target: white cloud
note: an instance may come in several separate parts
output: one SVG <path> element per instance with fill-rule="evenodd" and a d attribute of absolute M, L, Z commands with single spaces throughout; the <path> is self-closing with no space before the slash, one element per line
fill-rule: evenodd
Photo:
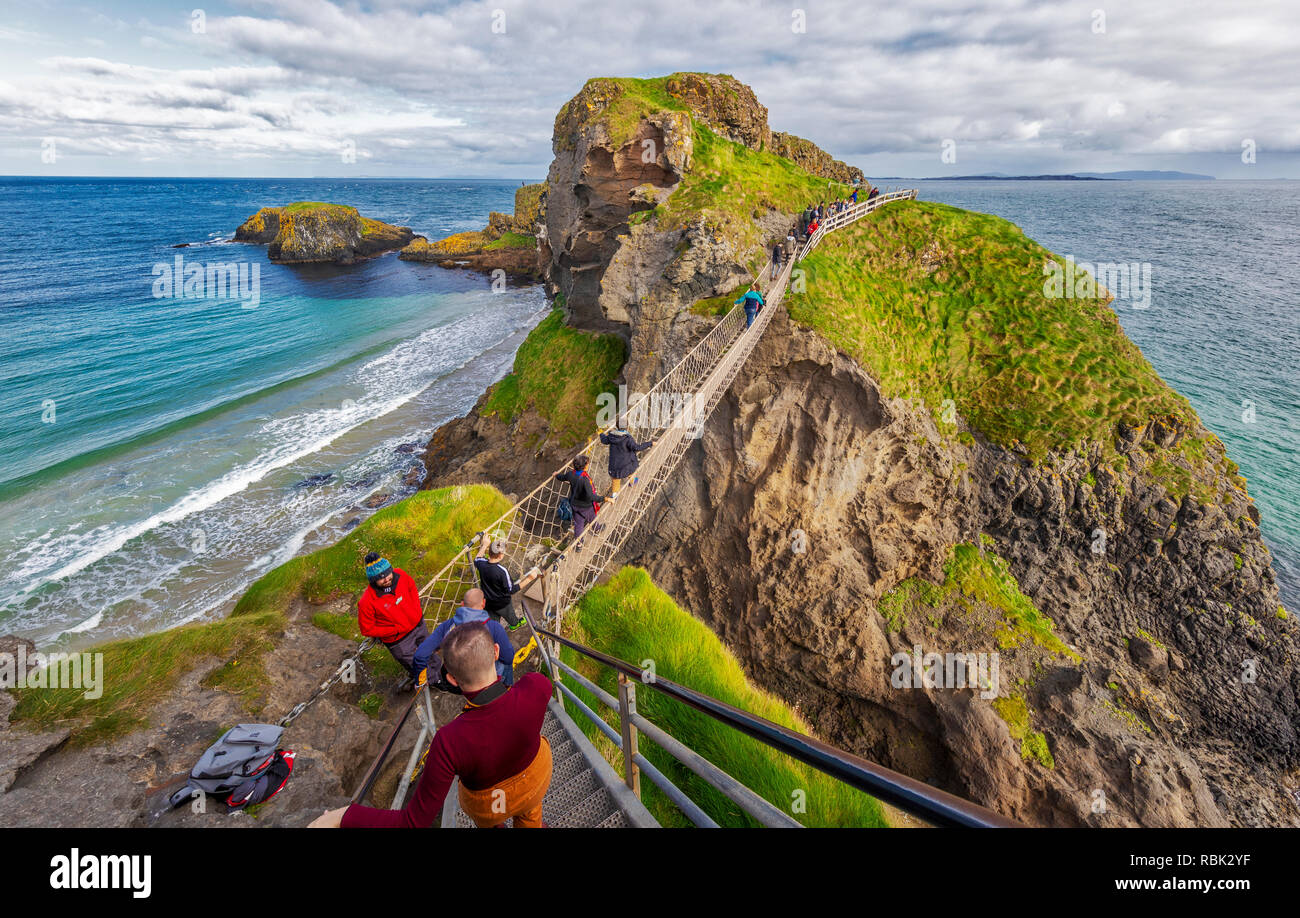
<path fill-rule="evenodd" d="M 1294 92 L 1292 57 L 1300 32 L 1300 7 L 1278 0 L 1190 14 L 1175 0 L 1107 11 L 1106 33 L 1092 33 L 1091 8 L 1068 2 L 928 0 L 873 9 L 848 0 L 807 4 L 807 33 L 794 34 L 788 4 L 646 0 L 627 6 L 566 0 L 511 6 L 504 0 L 427 4 L 382 0 L 365 5 L 297 0 L 241 3 L 235 16 L 208 15 L 204 34 L 192 34 L 184 17 L 166 25 L 107 21 L 99 36 L 119 35 L 87 56 L 89 40 L 55 35 L 20 42 L 37 52 L 0 87 L 0 149 L 8 159 L 35 154 L 39 137 L 58 134 L 65 158 L 110 151 L 119 159 L 185 160 L 221 174 L 229 164 L 255 157 L 299 173 L 336 158 L 341 137 L 355 141 L 365 168 L 395 174 L 507 174 L 518 164 L 536 176 L 549 160 L 553 113 L 591 75 L 653 75 L 679 69 L 729 72 L 754 86 L 775 127 L 807 136 L 841 157 L 933 165 L 926 174 L 940 173 L 940 143 L 955 138 L 967 154 L 1056 168 L 1088 168 L 1093 160 L 1233 153 L 1248 136 L 1272 154 L 1300 153 L 1300 96 Z M 0 39 L 30 34 L 17 26 L 0 28 Z M 505 10 L 504 32 L 492 31 L 497 9 Z M 52 39 L 63 53 L 50 57 Z"/>

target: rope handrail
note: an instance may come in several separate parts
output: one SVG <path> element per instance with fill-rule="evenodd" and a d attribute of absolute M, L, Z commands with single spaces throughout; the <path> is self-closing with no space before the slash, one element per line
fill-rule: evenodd
<path fill-rule="evenodd" d="M 625 409 L 629 432 L 637 441 L 654 440 L 654 446 L 643 455 L 634 480 L 638 484 L 603 505 L 595 523 L 575 546 L 570 539 L 570 523 L 557 513 L 568 489 L 554 477 L 570 467 L 566 462 L 482 530 L 506 543 L 506 564 L 521 572 L 536 566 L 549 578 L 551 605 L 556 615 L 562 614 L 598 577 L 672 471 L 757 342 L 782 299 L 795 264 L 809 254 L 827 233 L 853 222 L 889 202 L 916 196 L 915 189 L 882 194 L 829 216 L 785 264 L 778 277 L 769 283 L 765 305 L 751 327 L 746 325 L 743 307 L 734 306 L 645 393 L 635 394 Z M 478 585 L 470 541 L 419 591 L 427 618 L 434 620 L 450 615 L 465 590 Z M 590 459 L 587 471 L 597 495 L 607 493 L 609 475 L 601 462 L 601 437 L 615 427 L 620 411 L 579 450 Z M 770 261 L 760 271 L 755 283 L 769 272 Z"/>

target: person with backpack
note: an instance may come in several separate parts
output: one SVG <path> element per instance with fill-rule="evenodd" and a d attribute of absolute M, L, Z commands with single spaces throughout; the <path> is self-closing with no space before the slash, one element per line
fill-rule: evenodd
<path fill-rule="evenodd" d="M 485 598 L 482 589 L 472 588 L 466 592 L 461 606 L 457 608 L 449 619 L 440 623 L 428 637 L 420 644 L 413 657 L 413 664 L 416 674 L 447 690 L 452 690 L 442 679 L 445 660 L 440 659 L 439 649 L 454 630 L 467 624 L 480 623 L 485 624 L 497 648 L 495 659 L 497 676 L 508 686 L 514 683 L 513 661 L 514 647 L 503 625 L 485 611 Z M 432 663 L 433 671 L 428 673 Z"/>
<path fill-rule="evenodd" d="M 589 460 L 587 455 L 583 454 L 576 457 L 572 462 L 571 468 L 555 475 L 556 480 L 568 484 L 570 489 L 567 499 L 571 508 L 575 539 L 580 538 L 586 527 L 594 522 L 599 506 L 605 499 L 596 494 L 590 478 L 586 470 Z"/>
<path fill-rule="evenodd" d="M 759 310 L 764 306 L 763 296 L 751 285 L 749 289 L 740 299 L 734 301 L 733 305 L 743 305 L 746 318 L 746 328 L 751 327 Z"/>
<path fill-rule="evenodd" d="M 512 632 L 524 623 L 515 613 L 512 596 L 528 585 L 540 575 L 540 571 L 535 567 L 528 571 L 520 581 L 514 581 L 503 563 L 507 546 L 503 540 L 491 540 L 490 534 L 484 533 L 481 539 L 477 555 L 473 562 L 478 574 L 480 586 L 486 600 L 485 609 L 489 616 L 499 621 L 504 619 Z"/>
<path fill-rule="evenodd" d="M 419 671 L 412 669 L 416 649 L 429 634 L 424 622 L 418 589 L 412 577 L 375 552 L 365 555 L 365 569 L 368 583 L 358 602 L 358 629 L 363 636 L 376 638 L 385 644 L 395 660 L 414 677 Z"/>
<path fill-rule="evenodd" d="M 624 481 L 633 479 L 639 464 L 639 453 L 653 446 L 653 439 L 642 443 L 633 438 L 626 428 L 626 418 L 620 417 L 617 426 L 610 432 L 600 434 L 600 441 L 608 446 L 608 469 L 611 481 L 609 501 L 616 499 Z"/>
<path fill-rule="evenodd" d="M 462 809 L 478 827 L 504 826 L 510 820 L 515 828 L 543 827 L 542 805 L 551 781 L 553 763 L 551 747 L 541 732 L 553 687 L 550 680 L 539 673 L 527 673 L 511 688 L 498 678 L 494 669 L 493 639 L 484 624 L 475 622 L 452 629 L 442 649 L 448 678 L 466 698 L 462 712 L 435 732 L 425 759 L 426 765 L 406 806 L 400 810 L 381 809 L 355 804 L 325 812 L 310 824 L 313 828 L 431 827 L 440 823 L 443 804 L 454 780 L 459 779 L 459 800 Z"/>
<path fill-rule="evenodd" d="M 784 255 L 782 243 L 778 242 L 773 246 L 771 258 L 772 267 L 771 274 L 771 280 L 775 281 L 780 273 Z"/>

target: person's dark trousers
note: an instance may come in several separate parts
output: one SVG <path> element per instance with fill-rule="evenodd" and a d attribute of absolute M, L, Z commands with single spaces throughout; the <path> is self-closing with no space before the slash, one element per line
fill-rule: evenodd
<path fill-rule="evenodd" d="M 507 627 L 513 627 L 520 623 L 520 619 L 516 614 L 513 605 L 513 601 L 500 608 L 496 609 L 487 609 L 488 614 L 495 618 L 503 620 Z"/>
<path fill-rule="evenodd" d="M 748 328 L 752 325 L 757 313 L 756 307 L 751 305 L 750 306 L 748 301 L 743 307 L 746 315 L 746 327 Z"/>
<path fill-rule="evenodd" d="M 410 632 L 394 643 L 385 644 L 396 661 L 400 664 L 413 676 L 419 676 L 413 670 L 413 660 L 420 643 L 430 635 L 422 619 Z"/>
<path fill-rule="evenodd" d="M 575 538 L 580 537 L 587 526 L 595 521 L 596 515 L 595 506 L 584 507 L 573 506 L 573 519 Z"/>

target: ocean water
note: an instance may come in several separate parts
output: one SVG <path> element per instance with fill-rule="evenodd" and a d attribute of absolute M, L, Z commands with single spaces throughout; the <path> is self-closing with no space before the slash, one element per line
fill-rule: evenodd
<path fill-rule="evenodd" d="M 391 255 L 347 267 L 272 265 L 261 247 L 227 243 L 239 223 L 261 206 L 297 200 L 336 201 L 432 237 L 483 226 L 488 210 L 509 210 L 517 182 L 273 180 L 0 180 L 0 206 L 8 216 L 9 238 L 0 252 L 0 559 L 0 633 L 17 632 L 48 646 L 73 647 L 221 615 L 254 578 L 298 553 L 330 543 L 369 514 L 367 497 L 408 493 L 404 478 L 418 462 L 410 451 L 444 421 L 467 411 L 484 388 L 507 371 L 518 344 L 547 308 L 540 287 L 493 289 L 484 276 L 400 261 Z M 1191 400 L 1249 478 L 1288 605 L 1300 610 L 1300 476 L 1294 452 L 1300 440 L 1300 331 L 1295 292 L 1300 284 L 1300 185 L 1289 183 L 1101 183 L 921 182 L 921 197 L 1005 216 L 1056 253 L 1082 260 L 1149 263 L 1153 295 L 1145 311 L 1117 300 L 1120 320 L 1163 377 Z M 157 289 L 180 255 L 183 266 L 233 264 L 258 281 L 256 303 L 221 290 Z M 1254 403 L 1254 421 L 1243 421 L 1243 400 Z"/>
<path fill-rule="evenodd" d="M 952 181 L 911 183 L 923 198 L 1005 217 L 1060 257 L 1073 256 L 1077 262 L 1150 265 L 1150 296 L 1145 309 L 1138 298 L 1117 298 L 1113 304 L 1122 325 L 1165 381 L 1189 399 L 1207 426 L 1222 439 L 1244 475 L 1261 514 L 1261 530 L 1271 550 L 1284 604 L 1300 613 L 1300 337 L 1300 182 L 1077 182 Z"/>
<path fill-rule="evenodd" d="M 517 182 L 266 180 L 12 180 L 0 180 L 0 208 L 8 216 L 9 242 L 0 252 L 0 559 L 0 633 L 17 632 L 44 645 L 76 646 L 223 614 L 251 580 L 300 551 L 330 543 L 370 513 L 366 498 L 409 493 L 405 477 L 419 462 L 410 450 L 444 421 L 466 411 L 486 386 L 508 370 L 515 348 L 547 307 L 539 286 L 494 289 L 485 275 L 399 261 L 393 254 L 349 266 L 271 264 L 263 247 L 226 242 L 240 223 L 263 205 L 310 199 L 354 204 L 363 213 L 434 237 L 482 226 L 490 210 L 510 211 Z M 208 266 L 233 264 L 245 274 L 242 298 L 205 281 Z M 205 269 L 203 289 L 161 286 L 180 256 L 183 278 L 198 264 Z"/>

